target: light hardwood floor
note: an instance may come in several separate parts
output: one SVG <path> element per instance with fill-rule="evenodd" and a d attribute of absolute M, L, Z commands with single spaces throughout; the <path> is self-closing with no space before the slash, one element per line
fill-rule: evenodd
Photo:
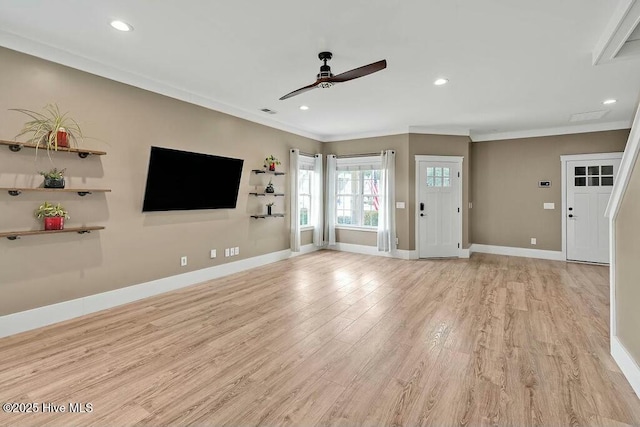
<path fill-rule="evenodd" d="M 520 258 L 476 254 L 469 260 L 408 261 L 328 251 L 320 251 L 53 326 L 0 340 L 0 402 L 91 402 L 94 410 L 89 414 L 56 413 L 15 415 L 0 412 L 0 426 L 44 425 L 59 426 L 86 425 L 267 425 L 522 426 L 615 426 L 640 425 L 640 402 L 609 355 L 608 268 Z"/>

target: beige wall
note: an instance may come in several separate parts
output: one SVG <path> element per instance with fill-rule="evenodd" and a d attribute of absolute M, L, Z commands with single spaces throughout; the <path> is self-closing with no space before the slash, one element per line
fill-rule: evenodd
<path fill-rule="evenodd" d="M 640 161 L 636 161 L 630 182 L 623 199 L 616 221 L 615 233 L 616 239 L 616 314 L 617 336 L 636 362 L 640 362 L 640 335 L 637 330 L 640 323 L 640 311 L 637 304 L 640 300 L 640 246 Z"/>
<path fill-rule="evenodd" d="M 630 130 L 615 131 L 600 132 L 522 139 L 472 143 L 471 151 L 471 190 L 473 207 L 470 211 L 471 231 L 471 243 L 561 251 L 561 155 L 606 152 L 623 152 Z M 551 188 L 538 188 L 539 180 L 552 180 Z M 543 202 L 555 202 L 556 210 L 543 210 Z M 537 238 L 537 246 L 529 244 L 532 237 Z"/>
<path fill-rule="evenodd" d="M 392 149 L 396 151 L 396 201 L 406 201 L 408 206 L 410 199 L 407 172 L 409 167 L 408 160 L 408 146 L 409 136 L 406 134 L 389 136 L 323 143 L 324 154 L 347 155 L 369 153 L 378 153 L 385 149 Z M 375 232 L 368 231 L 338 230 L 336 234 L 336 241 L 344 243 L 373 246 L 377 246 L 377 238 Z M 408 250 L 410 242 L 409 229 L 409 209 L 396 209 L 396 222 L 398 241 L 398 248 Z"/>
<path fill-rule="evenodd" d="M 409 212 L 415 212 L 415 155 L 461 156 L 463 156 L 462 175 L 463 180 L 462 184 L 463 202 L 462 210 L 463 218 L 462 247 L 467 248 L 470 246 L 469 241 L 469 201 L 470 159 L 469 160 L 471 142 L 469 137 L 440 135 L 418 134 L 409 134 L 409 192 L 410 196 Z M 411 220 L 409 229 L 410 248 L 415 250 L 415 220 Z M 411 214 L 410 218 L 415 218 Z"/>
<path fill-rule="evenodd" d="M 37 229 L 42 225 L 33 218 L 32 212 L 44 200 L 63 203 L 70 211 L 69 227 L 84 224 L 106 225 L 106 230 L 82 236 L 75 234 L 26 237 L 16 241 L 0 240 L 0 316 L 11 313 L 89 295 L 289 248 L 288 219 L 251 220 L 249 214 L 264 211 L 264 199 L 248 196 L 255 186 L 262 187 L 261 179 L 250 174 L 250 169 L 261 167 L 263 158 L 272 153 L 283 161 L 283 169 L 288 167 L 288 148 L 295 147 L 307 152 L 319 152 L 322 148 L 318 142 L 122 84 L 5 49 L 0 49 L 0 139 L 14 139 L 26 118 L 8 108 L 41 109 L 47 102 L 55 102 L 79 121 L 86 134 L 99 139 L 86 141 L 85 146 L 108 151 L 108 155 L 81 160 L 75 155 L 60 153 L 53 154 L 55 166 L 68 169 L 68 187 L 110 187 L 114 192 L 81 198 L 74 194 L 25 193 L 19 198 L 0 193 L 1 230 Z M 141 213 L 150 149 L 152 145 L 245 159 L 237 209 L 150 213 Z M 49 159 L 41 153 L 36 163 L 33 149 L 14 153 L 0 146 L 0 186 L 40 186 L 41 180 L 36 171 L 50 168 Z M 241 251 L 238 257 L 224 258 L 223 248 L 239 245 Z M 285 190 L 286 177 L 276 177 L 276 187 Z M 180 268 L 179 260 L 182 255 L 188 255 L 188 267 Z M 311 232 L 303 232 L 302 244 L 311 242 Z M 209 250 L 218 249 L 218 259 L 209 260 Z M 288 197 L 277 201 L 282 209 L 288 201 Z"/>

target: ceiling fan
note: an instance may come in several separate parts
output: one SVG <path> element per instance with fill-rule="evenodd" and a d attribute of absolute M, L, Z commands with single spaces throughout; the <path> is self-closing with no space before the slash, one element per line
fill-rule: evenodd
<path fill-rule="evenodd" d="M 332 52 L 320 52 L 318 58 L 325 63 L 320 68 L 320 72 L 317 76 L 317 81 L 310 85 L 300 88 L 285 95 L 278 99 L 283 100 L 300 94 L 315 88 L 330 88 L 336 83 L 341 83 L 368 75 L 382 70 L 386 68 L 387 64 L 386 60 L 383 60 L 348 71 L 334 76 L 331 72 L 331 68 L 326 62 L 332 59 Z"/>

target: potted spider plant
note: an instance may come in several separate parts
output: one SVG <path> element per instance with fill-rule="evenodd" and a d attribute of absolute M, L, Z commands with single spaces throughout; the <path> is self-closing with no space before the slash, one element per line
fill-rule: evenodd
<path fill-rule="evenodd" d="M 47 104 L 44 108 L 42 113 L 25 109 L 9 109 L 29 116 L 32 120 L 25 123 L 21 132 L 15 138 L 25 135 L 29 136 L 29 142 L 35 145 L 36 153 L 38 148 L 46 148 L 48 152 L 52 150 L 56 151 L 60 148 L 69 148 L 72 144 L 77 148 L 77 138 L 83 139 L 83 134 L 81 129 L 77 122 L 72 118 L 68 116 L 68 112 L 61 113 L 57 104 Z"/>
<path fill-rule="evenodd" d="M 34 215 L 39 219 L 43 219 L 44 225 L 44 230 L 64 230 L 64 219 L 70 219 L 67 212 L 60 204 L 54 205 L 46 201 L 35 210 Z"/>
<path fill-rule="evenodd" d="M 277 158 L 272 155 L 268 156 L 270 157 L 265 158 L 264 163 L 264 167 L 269 169 L 267 170 L 271 171 L 275 171 L 276 169 L 276 165 L 280 165 L 281 163 Z"/>
<path fill-rule="evenodd" d="M 47 172 L 41 171 L 38 173 L 44 177 L 44 188 L 65 188 L 65 183 L 64 174 L 67 169 L 58 170 L 56 167 Z"/>

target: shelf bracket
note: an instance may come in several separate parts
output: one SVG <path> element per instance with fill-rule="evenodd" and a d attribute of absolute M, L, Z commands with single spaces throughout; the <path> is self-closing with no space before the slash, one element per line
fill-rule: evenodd
<path fill-rule="evenodd" d="M 18 144 L 14 144 L 16 145 L 9 145 L 9 147 L 10 151 L 14 152 L 18 152 L 22 149 L 22 145 Z"/>
<path fill-rule="evenodd" d="M 92 232 L 89 230 L 81 230 L 76 233 L 81 234 L 88 234 Z"/>
<path fill-rule="evenodd" d="M 85 195 L 90 195 L 93 193 L 89 191 L 78 191 L 77 194 L 82 197 L 87 196 Z"/>
<path fill-rule="evenodd" d="M 19 190 L 8 190 L 8 194 L 12 196 L 19 196 L 22 192 Z"/>
<path fill-rule="evenodd" d="M 7 238 L 8 240 L 13 241 L 19 239 L 19 236 L 13 235 L 11 236 L 7 236 Z"/>
<path fill-rule="evenodd" d="M 84 152 L 79 152 L 78 155 L 80 158 L 84 158 L 83 159 L 88 157 L 90 153 Z"/>

